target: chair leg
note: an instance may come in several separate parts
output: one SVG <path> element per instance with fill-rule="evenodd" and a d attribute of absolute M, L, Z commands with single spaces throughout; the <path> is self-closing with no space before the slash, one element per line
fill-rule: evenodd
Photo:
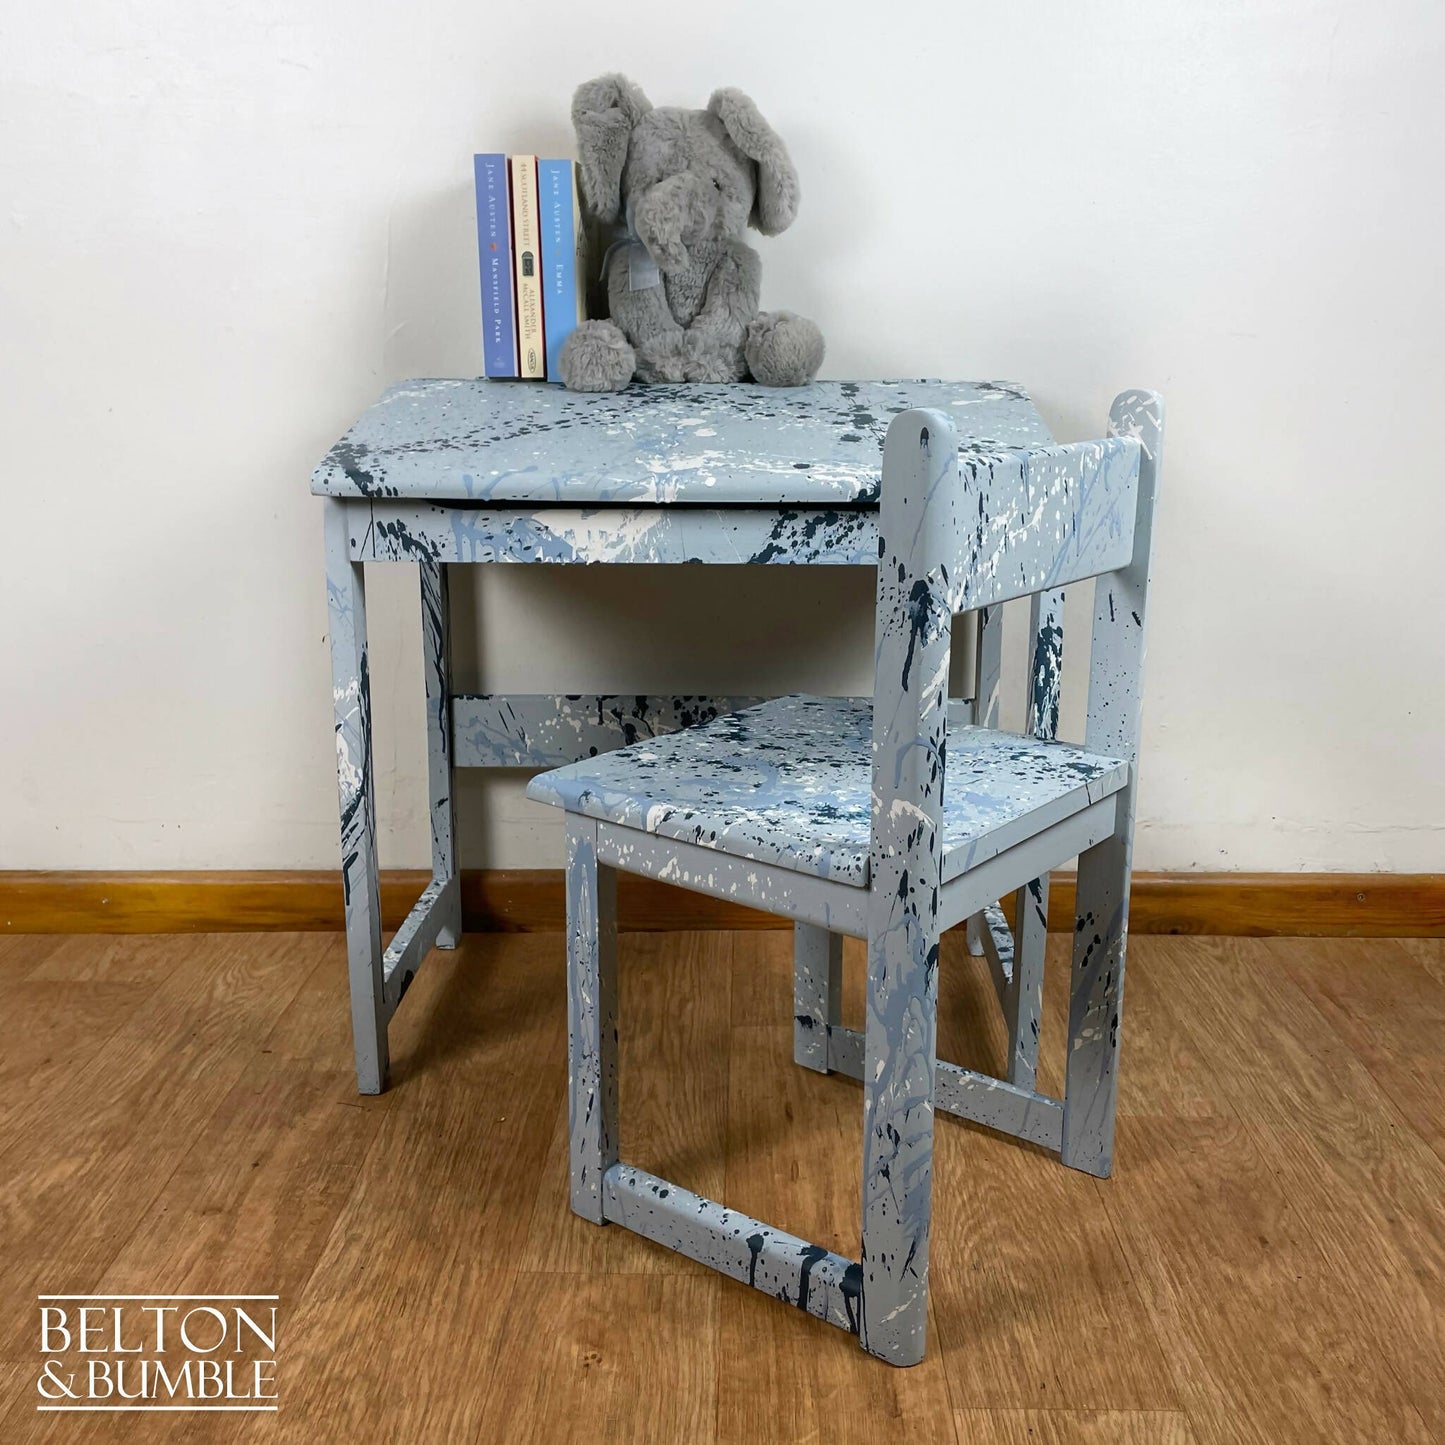
<path fill-rule="evenodd" d="M 598 864 L 596 848 L 597 828 L 593 820 L 567 815 L 567 977 L 569 1040 L 569 1119 L 571 1204 L 574 1212 L 598 1224 L 604 1223 L 603 1175 L 618 1162 L 617 1011 L 615 869 Z"/>
<path fill-rule="evenodd" d="M 985 953 L 985 946 L 983 935 L 986 925 L 983 914 L 979 913 L 971 915 L 966 921 L 965 928 L 965 939 L 968 952 L 972 957 L 982 957 Z"/>
<path fill-rule="evenodd" d="M 1045 874 L 1016 891 L 1013 966 L 1004 1003 L 1004 1011 L 1009 1033 L 1007 1079 L 1020 1088 L 1034 1090 L 1036 1078 L 1046 943 L 1049 877 Z"/>
<path fill-rule="evenodd" d="M 341 834 L 341 853 L 355 1061 L 359 1093 L 379 1094 L 386 1088 L 389 1066 L 380 911 L 364 570 L 350 555 L 347 504 L 338 500 L 326 501 L 325 538 L 329 636 L 332 667 Z"/>
<path fill-rule="evenodd" d="M 1129 850 L 1127 834 L 1116 833 L 1082 854 L 1079 861 L 1061 1157 L 1065 1164 L 1102 1178 L 1111 1172 L 1115 1120 L 1129 897 Z"/>
<path fill-rule="evenodd" d="M 1000 684 L 1002 665 L 1003 611 L 1001 606 L 981 608 L 978 614 L 975 666 L 974 724 L 978 726 L 993 729 L 998 728 L 1000 713 Z"/>
<path fill-rule="evenodd" d="M 871 1353 L 896 1365 L 912 1365 L 923 1358 L 926 1339 L 927 1297 L 936 1052 L 937 932 L 912 910 L 917 906 L 910 898 L 895 926 L 875 931 L 869 941 L 867 1019 L 865 1038 L 861 1344 Z"/>
<path fill-rule="evenodd" d="M 829 1047 L 831 1031 L 841 1023 L 842 937 L 818 926 L 800 923 L 794 927 L 794 1057 L 797 1064 L 821 1073 L 829 1072 Z"/>
<path fill-rule="evenodd" d="M 450 680 L 449 594 L 447 565 L 423 558 L 419 564 L 427 722 L 429 803 L 431 819 L 433 879 L 442 884 L 456 875 L 454 785 Z M 448 912 L 437 934 L 437 948 L 457 948 L 461 933 L 461 896 L 459 888 L 451 890 Z"/>

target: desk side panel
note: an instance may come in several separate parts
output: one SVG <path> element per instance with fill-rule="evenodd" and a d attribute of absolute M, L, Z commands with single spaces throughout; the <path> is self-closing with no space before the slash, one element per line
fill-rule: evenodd
<path fill-rule="evenodd" d="M 589 564 L 877 565 L 877 515 L 871 509 L 717 508 L 685 507 L 505 510 L 424 503 L 373 501 L 363 521 L 353 508 L 353 556 L 364 561 Z"/>

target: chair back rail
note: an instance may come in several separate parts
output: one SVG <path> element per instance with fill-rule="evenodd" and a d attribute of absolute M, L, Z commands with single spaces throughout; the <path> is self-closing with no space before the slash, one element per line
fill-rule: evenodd
<path fill-rule="evenodd" d="M 952 611 L 972 610 L 1058 588 L 1123 567 L 1133 555 L 1133 527 L 1140 452 L 1138 438 L 1122 436 L 1063 446 L 961 454 L 952 530 L 943 561 Z"/>
<path fill-rule="evenodd" d="M 879 566 L 874 695 L 892 715 L 886 728 L 875 717 L 875 768 L 881 743 L 925 736 L 923 709 L 939 712 L 943 704 L 928 692 L 941 664 L 946 689 L 950 637 L 937 635 L 937 615 L 980 610 L 980 664 L 997 653 L 999 607 L 1023 596 L 1031 600 L 1025 733 L 1051 740 L 1058 730 L 1064 587 L 1096 578 L 1086 747 L 1135 760 L 1138 743 L 1138 692 L 1162 404 L 1156 392 L 1122 392 L 1113 404 L 1108 438 L 1058 446 L 958 452 L 954 421 L 940 409 L 916 409 L 894 418 L 884 450 L 884 483 L 879 516 Z M 997 663 L 977 680 L 976 722 L 997 727 Z M 920 678 L 904 675 L 927 657 L 923 694 L 908 700 Z"/>
<path fill-rule="evenodd" d="M 941 409 L 915 409 L 894 418 L 885 441 L 879 515 L 868 932 L 861 1331 L 865 1347 L 904 1364 L 921 1356 L 925 1330 L 942 865 L 941 833 L 952 622 L 955 614 L 1046 593 L 1057 602 L 1065 585 L 1097 577 L 1086 746 L 1135 761 L 1138 745 L 1140 673 L 1162 403 L 1154 393 L 1126 392 L 1114 402 L 1108 439 L 1064 446 L 960 454 L 956 427 Z M 1070 1097 L 1093 1098 L 1064 1123 L 1064 1158 L 1106 1173 L 1113 1072 L 1091 1059 L 1070 1059 Z M 1121 963 L 1128 882 L 1107 889 L 1095 880 L 1107 853 L 1127 872 L 1134 788 L 1132 778 L 1121 804 L 1113 848 L 1089 847 L 1079 876 L 1099 905 L 1102 954 Z M 1117 1003 L 1098 959 L 1084 957 L 1090 982 L 1071 997 L 1071 1030 L 1096 1024 L 1107 1033 L 1106 1012 Z M 1034 729 L 1052 731 L 1053 704 L 1046 695 L 1029 712 Z M 1072 1077 L 1086 1067 L 1100 1074 L 1093 1091 Z M 1045 629 L 1046 603 L 1034 608 L 1035 638 Z"/>

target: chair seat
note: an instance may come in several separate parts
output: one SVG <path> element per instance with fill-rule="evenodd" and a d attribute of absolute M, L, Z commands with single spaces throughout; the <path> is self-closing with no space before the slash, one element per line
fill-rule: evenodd
<path fill-rule="evenodd" d="M 528 796 L 609 823 L 712 848 L 738 857 L 864 887 L 869 877 L 872 699 L 790 696 L 729 714 L 701 726 L 654 738 L 539 775 L 528 785 Z M 1091 754 L 1072 746 L 949 721 L 944 796 L 944 881 L 951 879 L 1124 787 L 1130 774 L 1127 762 Z"/>

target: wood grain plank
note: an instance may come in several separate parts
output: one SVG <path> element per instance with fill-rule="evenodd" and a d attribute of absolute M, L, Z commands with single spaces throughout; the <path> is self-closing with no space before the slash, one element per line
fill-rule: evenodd
<path fill-rule="evenodd" d="M 1248 937 L 1271 936 L 1445 936 L 1445 873 L 1416 874 L 1266 873 L 1141 873 L 1132 875 L 1130 933 L 1198 934 Z M 1072 875 L 1054 875 L 1060 892 L 1050 900 L 1050 928 L 1065 932 L 1072 928 L 1074 900 Z"/>
<path fill-rule="evenodd" d="M 730 1022 L 733 1026 L 771 1026 L 791 1019 L 793 1006 L 793 933 L 789 930 L 761 930 L 733 935 L 730 992 L 731 1005 Z M 859 940 L 844 940 L 845 975 L 856 970 L 849 966 L 856 963 Z"/>
<path fill-rule="evenodd" d="M 552 959 L 558 940 L 477 938 L 453 952 L 437 952 L 419 974 L 394 1022 L 393 1078 L 375 1134 L 311 1275 L 293 1306 L 278 1389 L 285 1393 L 284 1439 L 371 1438 L 382 1418 L 392 1439 L 478 1439 L 495 1349 L 509 1312 L 515 1263 L 537 1195 L 548 1135 L 565 1076 L 561 967 Z M 283 1048 L 295 1049 L 299 1034 L 288 1022 Z"/>
<path fill-rule="evenodd" d="M 1064 1195 L 1090 1191 L 1084 1176 L 1064 1173 L 1053 1158 L 951 1119 L 939 1119 L 936 1161 L 936 1207 L 941 1214 L 933 1260 L 935 1312 L 949 1316 L 934 1334 L 935 1353 L 951 1327 L 962 1342 L 946 1358 L 958 1371 L 953 1392 L 983 1390 L 986 1401 L 1035 1402 L 1038 1376 L 1077 1400 L 1121 1398 L 1153 1405 L 1173 1405 L 1174 1395 L 1137 1295 L 1132 1294 L 1106 1218 L 1093 1199 L 1093 1242 L 1057 1230 L 1056 1218 L 1077 1221 L 1081 1209 Z M 774 1025 L 734 1027 L 727 1201 L 842 1253 L 856 1249 L 856 1141 L 862 1098 L 852 1081 L 785 1068 L 791 1045 L 774 1012 Z M 999 1068 L 1007 1039 L 985 963 L 969 956 L 959 935 L 945 939 L 940 988 L 940 1052 L 957 1061 Z M 1014 1288 L 1036 1266 L 1039 1280 L 1068 1277 L 1071 1249 L 1083 1256 L 1083 1273 L 1094 1283 L 1070 1303 L 1073 1318 L 1023 1311 L 1014 1300 L 982 1324 L 965 1316 L 968 1299 L 979 1287 Z M 734 1017 L 757 1018 L 756 996 L 782 998 L 790 957 L 786 940 L 747 934 L 735 944 Z M 1061 1087 L 1068 940 L 1052 943 L 1043 1035 L 1043 1087 Z M 1111 1351 L 1125 1377 L 1091 1380 L 1097 1373 L 1088 1343 L 1103 1328 L 1136 1339 L 1138 1348 Z M 803 1119 L 819 1120 L 825 1110 L 836 1147 L 820 1150 L 805 1138 L 789 1146 L 786 1172 L 773 1160 Z M 991 1199 L 1028 1198 L 1026 1210 L 1010 1211 L 1013 1253 L 1004 1255 Z M 862 959 L 851 945 L 845 956 L 845 1016 L 859 1007 Z M 1039 1261 L 1033 1249 L 1039 1212 L 1050 1220 L 1054 1252 Z M 997 1320 L 1018 1319 L 1020 1339 L 1001 1333 Z M 766 987 L 745 992 L 745 980 L 761 977 Z M 1040 1316 L 1048 1319 L 1052 1332 L 1040 1342 Z M 1170 1052 L 1163 1050 L 1157 1072 L 1165 1074 Z M 950 1264 L 949 1255 L 962 1248 L 965 1259 Z M 727 1332 L 730 1305 L 724 1296 L 724 1328 Z M 762 1329 L 761 1305 L 750 1313 Z"/>
<path fill-rule="evenodd" d="M 1403 949 L 1440 983 L 1445 987 L 1445 939 L 1417 938 L 1399 938 L 1396 943 Z"/>
<path fill-rule="evenodd" d="M 319 1264 L 314 1284 L 332 1267 L 345 1268 L 356 1250 L 383 1260 L 393 1240 L 440 1237 L 461 1245 L 483 1271 L 511 1270 L 525 1239 L 541 1180 L 551 1129 L 565 1081 L 564 1017 L 556 1001 L 562 982 L 555 938 L 503 940 L 480 937 L 465 939 L 458 951 L 437 953 L 417 977 L 394 1024 L 393 1078 L 382 1120 L 335 1231 L 352 1242 L 344 1254 Z"/>
<path fill-rule="evenodd" d="M 200 871 L 167 872 L 29 871 L 0 872 L 0 933 L 131 933 L 334 930 L 343 927 L 344 913 L 339 871 Z M 389 927 L 397 926 L 431 876 L 416 870 L 387 871 L 382 876 L 383 913 Z"/>
<path fill-rule="evenodd" d="M 193 938 L 189 948 L 170 935 L 117 934 L 113 935 L 80 934 L 55 937 L 50 953 L 29 973 L 27 981 L 78 984 L 127 983 L 157 986 L 182 967 L 190 966 L 210 948 L 223 949 L 229 946 L 229 939 Z"/>
<path fill-rule="evenodd" d="M 720 1355 L 724 1361 L 747 1361 L 746 1369 L 725 1370 L 719 1384 L 719 1439 L 743 1445 L 765 1439 L 867 1444 L 894 1433 L 916 1442 L 953 1442 L 955 1437 L 936 1319 L 930 1318 L 932 1345 L 922 1364 L 907 1370 L 883 1368 L 863 1353 L 856 1339 L 744 1286 L 727 1280 L 722 1285 Z M 858 1256 L 860 1231 L 862 1098 L 857 1083 L 839 1076 L 823 1076 L 793 1065 L 792 1024 L 775 1013 L 772 1024 L 733 1027 L 728 1085 L 726 1203 L 852 1259 Z M 736 978 L 748 977 L 750 959 L 766 957 L 766 976 L 776 979 L 779 941 L 763 935 L 739 935 L 735 944 Z M 791 959 L 783 935 L 782 954 Z"/>
<path fill-rule="evenodd" d="M 196 1136 L 182 1161 L 94 1287 L 122 1293 L 164 1288 L 173 1292 L 277 1293 L 291 1307 L 311 1274 L 385 1114 L 371 1099 L 356 1096 L 351 1071 L 333 1064 L 319 1066 L 262 1054 L 255 1059 Z"/>
<path fill-rule="evenodd" d="M 1360 1215 L 1394 1243 L 1414 1271 L 1445 1286 L 1445 1231 L 1432 1227 L 1440 1198 L 1445 1198 L 1445 1167 L 1408 1126 L 1361 1062 L 1285 972 L 1262 963 L 1259 944 L 1225 939 L 1174 944 L 1170 956 L 1179 998 L 1191 1001 L 1176 1017 L 1220 1063 L 1222 1080 L 1239 1115 L 1269 1131 L 1274 1166 L 1288 1163 L 1296 1173 L 1322 1173 L 1349 1196 Z"/>
<path fill-rule="evenodd" d="M 1316 1442 L 1445 1439 L 1445 1170 L 1416 1127 L 1428 1097 L 1396 1077 L 1430 1046 L 1428 1003 L 1445 955 L 1429 939 L 1388 946 L 1138 937 L 1130 954 L 1118 1162 L 1113 1179 L 1093 1182 L 1036 1150 L 945 1118 L 938 1124 L 931 1353 L 915 1371 L 889 1370 L 845 1335 L 619 1231 L 571 1220 L 557 1141 L 565 1073 L 562 947 L 557 935 L 477 937 L 428 961 L 394 1022 L 395 1085 L 374 1101 L 352 1094 L 341 939 L 263 934 L 119 940 L 98 935 L 10 953 L 13 1057 L 0 1060 L 0 1097 L 33 1075 L 35 1096 L 0 1129 L 0 1438 L 7 1440 L 626 1439 L 1023 1441 Z M 787 934 L 629 937 L 623 972 L 633 976 L 634 1143 L 687 1182 L 849 1252 L 855 1248 L 861 1099 L 856 1083 L 791 1065 Z M 42 1419 L 33 1412 L 35 1293 L 62 1289 L 265 1286 L 252 1270 L 281 1282 L 281 1415 L 272 1420 Z M 943 961 L 944 1027 L 958 1049 L 984 1055 L 997 1044 L 997 1009 L 984 967 L 949 940 Z M 1068 985 L 1055 940 L 1046 985 L 1046 1032 Z M 1045 1033 L 1055 1071 L 1062 1039 Z"/>
<path fill-rule="evenodd" d="M 0 1362 L 0 1437 L 8 1441 L 27 1441 L 33 1439 L 41 1422 L 34 1407 L 41 1401 L 36 1385 L 42 1369 L 33 1357 L 23 1362 Z"/>
<path fill-rule="evenodd" d="M 1103 1189 L 1106 1208 L 1129 1260 L 1185 1409 L 1201 1439 L 1228 1441 L 1356 1442 L 1379 1439 L 1425 1441 L 1430 1437 L 1411 1399 L 1371 1334 L 1339 1291 L 1339 1280 L 1246 1126 L 1239 1119 L 1157 1119 L 1135 1116 L 1119 1120 L 1121 1174 Z"/>
<path fill-rule="evenodd" d="M 963 1410 L 956 1412 L 959 1445 L 1200 1445 L 1185 1415 L 1179 1412 L 1153 1411 L 987 1410 Z"/>
<path fill-rule="evenodd" d="M 276 1383 L 281 1407 L 276 1423 L 217 1428 L 216 1438 L 324 1440 L 468 1441 L 480 1439 L 499 1337 L 512 1309 L 512 1271 L 487 1268 L 463 1239 L 429 1229 L 404 1229 L 393 1215 L 385 1227 L 335 1233 L 300 1304 L 282 1326 Z"/>
<path fill-rule="evenodd" d="M 619 1130 L 621 1159 L 711 1198 L 723 1196 L 733 935 L 708 932 L 627 936 L 619 944 Z M 568 1140 L 566 1095 L 559 1087 L 544 1167 L 545 1186 L 539 1193 L 518 1267 L 526 1271 L 707 1274 L 706 1268 L 623 1230 L 589 1224 L 570 1212 L 567 1185 Z M 557 990 L 563 990 L 563 940 L 556 935 L 547 943 L 555 963 Z"/>
<path fill-rule="evenodd" d="M 1057 1157 L 1006 1138 L 951 1122 L 939 1128 L 934 1180 L 937 1249 L 930 1258 L 939 1337 L 954 1407 L 1173 1410 L 1178 1404 L 1175 1383 L 1157 1342 L 1156 1326 L 1134 1281 L 1132 1260 L 1115 1235 L 1101 1196 L 1129 1187 L 1125 1165 L 1108 1184 L 1062 1167 Z"/>
<path fill-rule="evenodd" d="M 6 986 L 6 1007 L 11 1016 L 24 1020 L 24 1027 L 11 1031 L 0 1057 L 0 1139 L 12 1137 L 22 1121 L 45 1116 L 48 1099 L 74 1069 L 76 1056 L 88 1049 L 99 1049 L 142 1004 L 152 989 L 135 983 L 96 983 L 79 990 L 67 982 L 34 982 L 23 978 Z"/>
<path fill-rule="evenodd" d="M 0 1318 L 0 1359 L 26 1359 L 32 1352 L 30 1304 L 36 1293 L 92 1289 L 188 1153 L 195 1137 L 242 1074 L 317 954 L 319 940 L 306 935 L 269 935 L 260 940 L 190 941 L 193 966 L 179 964 L 97 1049 L 78 1051 L 71 1066 L 25 1122 L 0 1141 L 0 1239 L 22 1242 L 0 1251 L 0 1298 L 10 1303 Z M 178 936 L 167 943 L 182 958 L 186 941 Z"/>
<path fill-rule="evenodd" d="M 0 935 L 41 934 L 294 931 L 335 931 L 344 925 L 340 873 L 328 871 L 125 872 L 121 873 L 0 871 Z M 565 896 L 560 868 L 529 870 L 463 870 L 462 898 L 465 926 L 469 931 L 508 932 L 553 931 L 564 926 Z M 765 913 L 639 877 L 620 879 L 619 908 L 624 928 L 644 930 L 778 928 L 785 922 Z M 382 919 L 386 930 L 398 927 L 431 878 L 421 870 L 382 870 L 381 881 Z"/>
<path fill-rule="evenodd" d="M 1176 1009 L 1188 1009 L 1188 996 L 1183 994 L 1170 963 L 1177 946 L 1172 939 L 1152 936 L 1135 937 L 1131 931 L 1127 960 L 1123 1018 L 1123 1057 L 1118 1111 L 1153 1118 L 1234 1118 L 1235 1110 L 1212 1051 L 1176 1020 Z M 1055 940 L 1050 940 L 1050 980 L 1065 986 L 1070 955 L 1061 949 L 1055 966 Z M 1065 1007 L 1062 994 L 1058 1007 Z"/>
<path fill-rule="evenodd" d="M 1120 1187 L 1118 1178 L 1103 1184 L 1062 1168 L 1055 1156 L 950 1118 L 939 1122 L 935 1182 L 939 1245 L 932 1270 L 952 1398 L 959 1411 L 1037 1407 L 1170 1412 L 1177 1401 L 1172 1379 L 1154 1339 L 1154 1329 L 1102 1206 L 1102 1191 Z M 968 955 L 959 936 L 946 938 L 940 968 L 940 1053 L 955 1061 L 997 1071 L 1005 1059 L 1007 1036 L 985 963 Z M 1056 1096 L 1062 1094 L 1071 939 L 1057 936 L 1048 942 L 1040 1039 L 1039 1088 Z M 1138 1080 L 1125 1068 L 1122 1107 L 1134 1107 L 1143 1085 L 1169 1076 L 1178 1050 L 1148 1031 L 1154 1006 L 1146 994 L 1139 1009 L 1145 1028 L 1128 1036 Z M 1182 1109 L 1195 1108 L 1195 1090 L 1171 1084 L 1170 1097 Z M 1147 950 L 1136 942 L 1130 968 L 1147 973 Z"/>
<path fill-rule="evenodd" d="M 747 1213 L 843 1256 L 856 1259 L 859 1252 L 862 1126 L 862 1095 L 854 1081 L 838 1076 L 825 1076 L 792 1065 L 791 1026 L 779 1023 L 769 1027 L 735 1028 L 732 1032 L 727 1114 L 726 1175 L 723 1200 Z"/>
<path fill-rule="evenodd" d="M 1166 1000 L 1152 966 L 1157 946 L 1170 947 L 1167 939 L 1131 934 L 1124 1015 L 1128 1064 L 1121 1074 L 1119 1107 L 1122 1112 L 1199 1117 L 1231 1112 L 1209 1058 L 1188 1035 L 1165 1019 Z M 984 961 L 969 956 L 959 931 L 945 935 L 941 950 L 939 1034 L 939 1057 L 997 1075 L 1003 1068 L 1008 1037 Z M 1054 1097 L 1063 1097 L 1071 938 L 1052 934 L 1047 943 L 1037 1088 Z"/>
<path fill-rule="evenodd" d="M 1365 1065 L 1381 1089 L 1441 1160 L 1445 1163 L 1445 986 L 1398 944 L 1390 940 L 1356 940 L 1324 939 L 1306 953 L 1267 940 L 1261 945 L 1265 956 L 1289 975 Z"/>
<path fill-rule="evenodd" d="M 25 978 L 56 948 L 65 941 L 66 935 L 50 934 L 6 934 L 0 931 L 0 977 L 8 986 Z"/>
<path fill-rule="evenodd" d="M 348 1196 L 383 1113 L 374 1099 L 358 1100 L 345 1059 L 321 1066 L 259 1054 L 204 1127 L 116 1257 L 91 1287 L 115 1292 L 278 1293 L 278 1389 L 284 1392 L 287 1430 L 267 1418 L 152 1414 L 90 1420 L 67 1416 L 36 1420 L 31 1428 L 34 1440 L 133 1439 L 140 1441 L 259 1439 L 316 1432 L 336 1413 L 337 1402 L 329 1398 L 320 1420 L 308 1410 L 309 1391 L 291 1388 L 312 1371 L 306 1338 L 293 1330 L 298 1301 Z"/>
<path fill-rule="evenodd" d="M 335 930 L 343 922 L 339 874 L 327 871 L 127 873 L 0 871 L 0 934 L 104 932 L 108 933 Z M 1133 874 L 1130 933 L 1296 936 L 1445 937 L 1445 874 L 1276 874 L 1140 872 Z M 560 869 L 463 871 L 462 898 L 465 926 L 472 931 L 536 931 L 562 928 L 565 903 Z M 787 928 L 785 919 L 636 876 L 620 882 L 619 915 L 623 930 Z M 384 927 L 397 928 L 429 879 L 424 871 L 383 871 L 381 885 Z M 1055 874 L 1049 912 L 1049 929 L 1068 933 L 1073 926 L 1074 882 L 1071 874 Z"/>
<path fill-rule="evenodd" d="M 360 1162 L 355 1130 L 314 1116 L 305 1106 L 324 1074 L 323 1090 L 333 1101 L 344 1084 L 347 1113 L 364 1120 L 351 1092 L 349 1071 L 312 1065 L 267 1072 L 268 1057 L 258 1051 L 213 1115 L 182 1141 L 182 1157 L 173 1172 L 155 1177 L 155 1196 L 108 1267 L 72 1280 L 76 1288 L 145 1291 L 279 1289 L 287 1300 L 309 1274 L 339 1196 L 349 1189 L 349 1181 L 334 1178 Z M 44 981 L 20 983 L 18 1003 L 29 1026 L 17 1034 L 22 1058 L 32 1037 L 46 1040 L 53 1057 L 27 1081 L 41 1102 L 53 1092 L 57 1078 L 102 1044 L 100 1008 L 118 999 L 127 1017 L 152 991 L 150 980 L 174 977 L 179 984 L 209 941 L 192 939 L 189 950 L 179 951 L 180 940 L 89 937 L 56 939 L 62 944 Z M 177 1415 L 74 1416 L 34 1412 L 32 1366 L 16 1366 L 27 1378 L 12 1414 L 0 1420 L 0 1437 L 9 1440 L 210 1440 L 230 1437 L 236 1418 Z M 36 1279 L 38 1288 L 56 1289 L 57 1272 L 52 1261 Z M 48 1253 L 51 1241 L 22 1235 L 15 1245 Z M 62 1227 L 64 1215 L 45 1214 L 40 1231 L 47 1235 Z M 44 1026 L 67 1003 L 69 1016 L 58 1031 Z M 117 1134 L 108 1152 L 125 1151 L 128 1141 Z M 54 1112 L 36 1108 L 26 1113 L 55 1122 Z M 34 1296 L 22 1304 L 34 1326 Z M 195 983 L 206 982 L 204 970 L 192 968 Z"/>
<path fill-rule="evenodd" d="M 1199 1155 L 1212 1155 L 1215 1170 L 1236 1185 L 1255 1172 L 1255 1205 L 1274 1191 L 1280 1213 L 1272 1228 L 1238 1229 L 1251 1201 L 1240 1195 L 1207 1214 L 1236 1236 L 1228 1257 L 1236 1269 L 1259 1254 L 1256 1244 L 1289 1239 L 1275 1294 L 1258 1302 L 1262 1343 L 1296 1317 L 1320 1337 L 1320 1360 L 1333 1359 L 1328 1372 L 1297 1357 L 1285 1367 L 1295 1375 L 1350 1382 L 1359 1438 L 1388 1429 L 1411 1429 L 1412 1405 L 1435 1432 L 1445 1423 L 1445 1236 L 1438 1223 L 1445 1180 L 1439 1161 L 1392 1106 L 1366 1069 L 1282 969 L 1269 967 L 1257 942 L 1223 940 L 1162 942 L 1157 975 L 1175 1002 L 1174 1023 L 1212 1056 L 1239 1122 L 1234 1163 L 1207 1138 L 1178 1167 L 1197 1170 Z M 1168 1219 L 1161 1185 L 1144 1256 L 1157 1267 L 1184 1247 L 1186 1226 L 1161 1237 L 1161 1222 Z M 1310 1399 L 1303 1418 L 1339 1417 L 1319 1439 L 1343 1438 L 1348 1415 L 1336 1393 Z M 1247 1297 L 1269 1278 L 1269 1259 L 1256 1257 L 1239 1285 Z M 1268 1312 L 1278 1296 L 1294 1301 L 1270 1326 Z M 1242 1362 L 1231 1357 L 1220 1370 L 1237 1377 Z M 1186 1229 L 1209 1227 L 1201 1207 Z M 1255 1382 L 1261 1393 L 1269 1386 L 1268 1372 Z M 1236 1310 L 1232 1298 L 1216 1306 Z"/>
<path fill-rule="evenodd" d="M 596 1445 L 603 1441 L 703 1445 L 716 1439 L 718 1370 L 740 1368 L 741 1361 L 718 1361 L 718 1295 L 725 1282 L 714 1273 L 704 1277 L 537 1274 L 522 1272 L 515 1277 L 511 1297 L 500 1310 L 502 1330 L 477 1440 L 512 1445 Z"/>
<path fill-rule="evenodd" d="M 938 1023 L 938 1054 L 947 1061 L 999 1077 L 1006 1075 L 1008 1042 L 1007 1030 L 986 960 L 969 954 L 963 929 L 953 929 L 941 937 L 940 944 Z M 1048 1039 L 1058 1045 L 1063 1033 L 1045 1035 L 1046 1026 L 1056 1012 L 1046 1004 L 1041 1017 L 1040 1056 L 1051 1055 Z M 1038 1080 L 1040 1089 L 1046 1087 L 1043 1079 Z M 858 970 L 861 985 L 863 967 Z"/>
<path fill-rule="evenodd" d="M 754 1445 L 763 1441 L 809 1442 L 813 1445 L 875 1445 L 889 1439 L 918 1445 L 952 1445 L 957 1438 L 943 1367 L 934 1345 L 922 1363 L 905 1371 L 884 1366 L 863 1352 L 854 1337 L 731 1281 L 721 1280 L 719 1359 L 723 1364 L 718 1385 L 718 1440 L 733 1445 Z M 937 1341 L 937 1323 L 930 1311 L 930 1340 Z"/>

